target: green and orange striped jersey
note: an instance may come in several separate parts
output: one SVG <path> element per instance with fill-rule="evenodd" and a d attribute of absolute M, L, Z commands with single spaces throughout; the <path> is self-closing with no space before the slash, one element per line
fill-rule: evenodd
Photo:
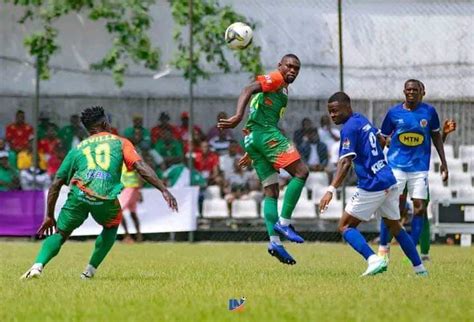
<path fill-rule="evenodd" d="M 277 128 L 279 120 L 284 115 L 288 101 L 288 85 L 286 84 L 282 75 L 279 71 L 274 71 L 266 75 L 257 76 L 257 80 L 261 85 L 263 91 L 255 95 L 254 95 L 250 103 L 250 112 L 248 120 L 245 127 L 251 130 L 264 130 L 270 128 Z"/>
<path fill-rule="evenodd" d="M 128 170 L 132 170 L 135 162 L 141 160 L 132 143 L 128 140 L 107 132 L 102 132 L 91 136 L 83 141 L 75 148 L 70 151 L 62 163 L 55 177 L 65 179 L 67 184 L 75 185 L 85 193 L 93 197 L 106 200 L 111 200 L 116 198 L 123 188 L 123 184 L 121 183 L 122 167 L 124 164 Z"/>

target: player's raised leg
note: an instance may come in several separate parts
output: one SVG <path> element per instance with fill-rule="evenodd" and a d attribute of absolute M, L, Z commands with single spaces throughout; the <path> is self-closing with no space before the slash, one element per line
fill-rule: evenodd
<path fill-rule="evenodd" d="M 288 240 L 299 243 L 303 243 L 304 239 L 297 233 L 291 224 L 291 216 L 300 197 L 309 173 L 307 166 L 299 159 L 284 168 L 293 176 L 293 177 L 288 184 L 283 203 L 282 209 L 278 223 L 275 224 L 275 230 L 285 236 Z"/>

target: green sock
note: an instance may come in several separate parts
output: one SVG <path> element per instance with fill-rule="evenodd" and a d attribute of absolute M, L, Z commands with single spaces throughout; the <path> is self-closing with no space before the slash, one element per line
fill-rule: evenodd
<path fill-rule="evenodd" d="M 45 239 L 43 243 L 39 253 L 36 259 L 35 263 L 40 263 L 44 266 L 54 257 L 59 253 L 61 247 L 63 242 L 63 238 L 61 234 L 57 233 L 52 235 Z"/>
<path fill-rule="evenodd" d="M 265 197 L 264 200 L 264 217 L 267 230 L 269 236 L 275 236 L 277 235 L 273 227 L 275 225 L 278 220 L 278 216 L 277 199 L 270 197 Z"/>
<path fill-rule="evenodd" d="M 300 197 L 302 189 L 305 185 L 305 180 L 297 177 L 293 177 L 290 181 L 287 187 L 284 198 L 282 210 L 281 217 L 287 219 L 291 219 L 292 214 L 295 207 Z"/>
<path fill-rule="evenodd" d="M 430 229 L 430 223 L 426 215 L 423 219 L 423 224 L 422 231 L 420 237 L 420 253 L 425 255 L 429 254 L 431 238 Z"/>
<path fill-rule="evenodd" d="M 112 247 L 116 239 L 118 227 L 112 228 L 104 228 L 101 233 L 97 238 L 95 243 L 95 247 L 89 263 L 91 265 L 95 268 L 99 268 L 98 267 L 104 259 Z"/>

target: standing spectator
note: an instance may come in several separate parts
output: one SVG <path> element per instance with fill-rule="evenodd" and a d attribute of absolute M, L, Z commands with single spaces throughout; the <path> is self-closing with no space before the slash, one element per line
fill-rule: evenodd
<path fill-rule="evenodd" d="M 307 132 L 309 130 L 313 128 L 313 124 L 311 120 L 309 118 L 305 118 L 302 120 L 301 127 L 294 132 L 293 140 L 295 145 L 297 146 L 300 144 L 301 144 L 303 137 Z"/>
<path fill-rule="evenodd" d="M 4 191 L 15 190 L 19 188 L 19 181 L 18 174 L 17 170 L 11 167 L 8 160 L 8 151 L 0 151 L 0 191 Z"/>
<path fill-rule="evenodd" d="M 158 139 L 153 149 L 164 159 L 165 164 L 167 168 L 173 164 L 181 162 L 183 155 L 184 155 L 183 150 L 183 146 L 181 142 L 173 137 L 172 131 L 168 128 L 162 131 L 162 138 Z"/>
<path fill-rule="evenodd" d="M 67 151 L 76 146 L 84 139 L 88 136 L 87 132 L 84 128 L 80 123 L 79 115 L 75 114 L 70 116 L 70 124 L 61 128 L 58 134 L 59 138 L 61 139 L 63 148 Z"/>
<path fill-rule="evenodd" d="M 8 158 L 10 166 L 14 169 L 17 169 L 17 153 L 9 148 L 5 140 L 0 138 L 0 152 L 5 151 L 7 154 L 8 152 Z"/>
<path fill-rule="evenodd" d="M 151 144 L 150 140 L 145 139 L 143 131 L 143 129 L 139 127 L 135 127 L 137 128 L 133 128 L 133 135 L 131 139 L 130 139 L 133 144 L 139 153 L 142 154 L 148 152 L 151 147 L 150 142 Z"/>
<path fill-rule="evenodd" d="M 48 128 L 52 127 L 54 131 L 54 135 L 57 136 L 58 132 L 59 129 L 57 125 L 50 121 L 50 116 L 48 112 L 44 111 L 41 111 L 39 117 L 39 121 L 37 133 L 38 137 L 38 141 L 44 138 L 47 134 Z"/>
<path fill-rule="evenodd" d="M 234 164 L 235 160 L 239 160 L 242 156 L 240 152 L 240 147 L 237 141 L 233 140 L 230 143 L 227 153 L 219 156 L 219 167 L 221 171 L 224 175 L 226 177 L 232 172 L 234 168 Z"/>
<path fill-rule="evenodd" d="M 141 129 L 141 130 L 143 141 L 148 142 L 148 146 L 152 146 L 151 145 L 150 131 L 147 129 L 143 127 L 143 117 L 140 115 L 134 115 L 133 120 L 133 126 L 131 127 L 126 128 L 124 132 L 124 137 L 129 138 L 127 139 L 132 140 L 134 136 L 135 130 L 136 128 Z"/>
<path fill-rule="evenodd" d="M 170 119 L 170 117 L 168 113 L 164 112 L 162 112 L 159 117 L 159 122 L 156 126 L 151 129 L 151 139 L 153 144 L 154 144 L 160 139 L 163 137 L 163 132 L 166 130 L 170 130 L 172 134 L 173 138 L 180 139 L 180 134 L 176 126 L 169 123 Z"/>
<path fill-rule="evenodd" d="M 25 122 L 25 114 L 23 110 L 18 110 L 16 114 L 16 118 L 15 122 L 8 125 L 6 129 L 6 139 L 10 146 L 10 148 L 17 152 L 19 152 L 23 149 L 27 148 L 29 139 L 33 134 L 33 127 Z"/>
<path fill-rule="evenodd" d="M 306 164 L 309 166 L 310 171 L 324 171 L 328 163 L 328 149 L 326 145 L 319 140 L 318 131 L 314 128 L 310 128 L 302 138 L 302 142 L 300 144 L 297 148 Z"/>
<path fill-rule="evenodd" d="M 340 131 L 336 128 L 332 126 L 332 122 L 330 118 L 327 114 L 326 114 L 321 117 L 320 122 L 320 126 L 321 126 L 318 130 L 318 134 L 321 141 L 322 142 L 329 148 L 335 143 L 338 143 L 340 139 Z"/>
<path fill-rule="evenodd" d="M 140 231 L 140 224 L 139 219 L 137 213 L 137 204 L 141 199 L 140 188 L 142 184 L 140 178 L 138 174 L 135 170 L 128 171 L 124 163 L 122 168 L 122 172 L 121 181 L 124 187 L 124 189 L 119 196 L 119 200 L 122 207 L 122 211 L 129 210 L 132 220 L 136 229 L 136 241 L 140 243 L 143 239 L 142 235 Z M 128 226 L 124 216 L 121 221 L 125 231 L 124 242 L 133 242 L 128 230 Z"/>
<path fill-rule="evenodd" d="M 195 153 L 195 158 L 194 165 L 197 170 L 208 180 L 208 184 L 216 184 L 218 180 L 219 174 L 219 156 L 215 153 L 210 150 L 208 142 L 204 141 L 200 145 L 201 151 Z"/>
<path fill-rule="evenodd" d="M 24 170 L 29 168 L 33 166 L 33 139 L 31 138 L 28 142 L 27 146 L 17 154 L 17 166 L 18 170 Z M 38 152 L 38 157 L 37 159 L 40 170 L 46 170 L 47 168 L 47 161 L 45 156 L 44 153 L 42 153 Z"/>
<path fill-rule="evenodd" d="M 234 137 L 233 133 L 231 129 L 220 129 L 217 127 L 217 123 L 208 131 L 207 136 L 207 140 L 210 141 L 214 138 L 217 137 L 223 132 L 225 133 L 223 137 L 229 138 L 230 139 L 234 139 Z M 228 117 L 227 113 L 226 113 L 222 111 L 218 113 L 217 117 L 217 121 L 218 123 L 220 119 L 227 119 Z"/>
<path fill-rule="evenodd" d="M 45 137 L 40 140 L 39 139 L 38 148 L 39 153 L 41 153 L 45 154 L 46 158 L 48 159 L 61 144 L 61 141 L 57 138 L 56 133 L 56 132 L 53 126 L 49 126 L 46 131 L 46 133 Z"/>

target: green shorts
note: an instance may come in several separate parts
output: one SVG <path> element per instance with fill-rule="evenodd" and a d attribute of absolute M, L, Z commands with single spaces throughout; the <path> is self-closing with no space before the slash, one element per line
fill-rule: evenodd
<path fill-rule="evenodd" d="M 107 228 L 119 227 L 122 219 L 122 213 L 120 204 L 118 199 L 112 200 L 102 200 L 94 197 L 90 197 L 75 186 L 72 186 L 65 204 L 61 210 L 57 222 L 57 228 L 62 231 L 67 232 L 71 232 L 80 226 L 86 219 L 87 219 L 89 212 L 97 223 Z"/>
<path fill-rule="evenodd" d="M 298 152 L 292 143 L 277 129 L 265 129 L 250 132 L 244 139 L 244 149 L 249 155 L 253 162 L 253 165 L 261 182 L 264 187 L 278 182 L 278 170 L 287 166 L 301 158 Z"/>

